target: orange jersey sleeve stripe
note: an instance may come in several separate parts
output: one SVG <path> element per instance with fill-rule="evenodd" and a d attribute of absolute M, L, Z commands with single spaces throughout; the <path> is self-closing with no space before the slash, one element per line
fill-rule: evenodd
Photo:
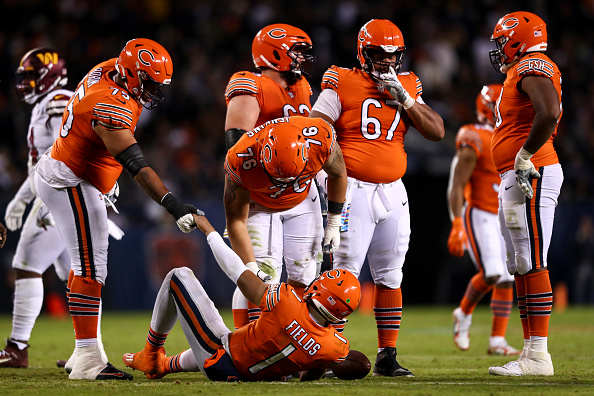
<path fill-rule="evenodd" d="M 246 78 L 238 78 L 232 80 L 228 85 L 225 94 L 228 99 L 240 93 L 242 94 L 246 94 L 258 95 L 258 87 L 254 79 Z"/>
<path fill-rule="evenodd" d="M 105 103 L 97 103 L 93 109 L 93 117 L 99 121 L 106 124 L 112 124 L 118 126 L 122 126 L 127 129 L 131 129 L 133 121 L 132 112 L 127 108 Z"/>
<path fill-rule="evenodd" d="M 67 189 L 68 195 L 73 213 L 77 235 L 82 274 L 82 277 L 89 279 L 96 280 L 96 274 L 93 255 L 92 238 L 91 238 L 89 222 L 86 206 L 80 185 Z"/>
<path fill-rule="evenodd" d="M 542 175 L 544 171 L 544 167 L 540 167 L 538 170 L 541 175 L 541 178 L 537 179 L 533 178 L 531 183 L 534 193 L 533 199 L 526 199 L 526 217 L 528 226 L 532 265 L 532 269 L 539 269 L 543 267 L 543 259 L 544 255 L 542 243 L 543 239 L 540 214 L 540 204 L 542 183 Z"/>
<path fill-rule="evenodd" d="M 553 77 L 555 72 L 553 64 L 542 59 L 536 58 L 534 59 L 524 60 L 519 62 L 518 69 L 518 74 L 522 76 L 536 74 L 534 75 L 543 74 L 550 78 Z"/>
<path fill-rule="evenodd" d="M 196 306 L 184 284 L 176 275 L 173 275 L 170 282 L 170 289 L 178 307 L 179 311 L 184 317 L 186 321 L 189 325 L 196 339 L 205 350 L 214 354 L 218 350 L 222 348 L 222 344 L 219 338 L 213 334 L 202 317 L 199 310 Z"/>
<path fill-rule="evenodd" d="M 322 87 L 323 89 L 327 88 L 331 88 L 338 89 L 338 82 L 339 80 L 338 76 L 338 72 L 335 71 L 331 69 L 329 69 L 324 73 L 322 81 Z M 332 87 L 328 87 L 329 84 Z"/>

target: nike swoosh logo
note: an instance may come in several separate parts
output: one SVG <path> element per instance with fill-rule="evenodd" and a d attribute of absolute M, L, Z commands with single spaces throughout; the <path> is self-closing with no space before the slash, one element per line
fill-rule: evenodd
<path fill-rule="evenodd" d="M 506 191 L 513 187 L 513 185 L 509 186 L 507 186 L 504 188 L 505 190 Z"/>
<path fill-rule="evenodd" d="M 317 196 L 313 198 L 312 201 L 313 202 L 315 202 L 317 200 Z"/>
<path fill-rule="evenodd" d="M 405 201 L 401 203 L 403 204 L 401 205 L 405 206 L 406 205 L 408 201 Z"/>
<path fill-rule="evenodd" d="M 9 361 L 13 359 L 10 357 L 8 358 L 0 359 L 0 363 L 8 362 Z"/>
<path fill-rule="evenodd" d="M 122 100 L 118 98 L 115 99 L 118 100 L 120 103 L 125 104 L 126 104 L 126 101 Z"/>

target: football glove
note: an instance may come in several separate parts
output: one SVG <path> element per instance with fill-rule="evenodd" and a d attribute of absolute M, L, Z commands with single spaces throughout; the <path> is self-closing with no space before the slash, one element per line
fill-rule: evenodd
<path fill-rule="evenodd" d="M 251 261 L 253 262 L 248 262 L 246 265 L 247 268 L 257 276 L 264 282 L 270 281 L 272 278 L 272 276 L 262 271 L 257 264 L 258 263 Z"/>
<path fill-rule="evenodd" d="M 464 253 L 465 247 L 467 240 L 467 235 L 463 223 L 463 219 L 460 217 L 455 217 L 452 222 L 452 226 L 448 240 L 448 249 L 451 255 L 457 257 L 462 257 Z"/>
<path fill-rule="evenodd" d="M 405 110 L 407 110 L 415 103 L 415 99 L 413 99 L 403 87 L 399 80 L 397 75 L 392 67 L 389 68 L 389 73 L 380 74 L 380 81 L 381 85 L 385 88 L 396 101 L 402 105 Z"/>
<path fill-rule="evenodd" d="M 532 199 L 534 193 L 529 179 L 531 177 L 537 178 L 537 179 L 541 177 L 540 173 L 536 170 L 533 164 L 529 159 L 534 155 L 527 151 L 522 147 L 517 154 L 515 159 L 514 168 L 516 175 L 516 179 L 518 183 L 520 190 L 530 199 Z"/>
<path fill-rule="evenodd" d="M 113 188 L 106 194 L 104 194 L 104 201 L 107 208 L 112 207 L 115 213 L 119 214 L 119 212 L 116 207 L 115 204 L 118 198 L 120 193 L 119 186 L 117 180 Z"/>
<path fill-rule="evenodd" d="M 196 225 L 192 214 L 196 214 L 200 216 L 204 216 L 204 212 L 199 210 L 193 205 L 184 203 L 180 201 L 169 192 L 161 198 L 161 205 L 174 217 L 179 228 L 183 233 L 188 233 L 195 229 Z"/>
<path fill-rule="evenodd" d="M 7 206 L 5 214 L 5 218 L 6 226 L 10 231 L 16 231 L 22 227 L 22 219 L 24 215 L 27 203 L 16 197 L 11 200 Z"/>
<path fill-rule="evenodd" d="M 323 253 L 333 253 L 337 251 L 339 247 L 340 243 L 340 234 L 341 218 L 341 214 L 328 213 L 328 219 L 326 227 L 322 245 L 323 249 Z"/>

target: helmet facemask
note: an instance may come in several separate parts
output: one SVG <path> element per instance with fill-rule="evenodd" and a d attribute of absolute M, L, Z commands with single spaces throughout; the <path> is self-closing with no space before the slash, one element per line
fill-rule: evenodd
<path fill-rule="evenodd" d="M 386 45 L 378 47 L 374 46 L 367 46 L 363 49 L 362 53 L 365 60 L 364 70 L 375 78 L 379 79 L 380 74 L 388 73 L 391 66 L 397 74 L 403 63 L 404 52 L 406 48 L 397 49 L 393 46 Z M 397 58 L 393 61 L 378 60 L 377 58 L 380 57 L 384 59 L 395 54 Z"/>
<path fill-rule="evenodd" d="M 138 73 L 138 77 L 140 84 L 139 92 L 137 96 L 138 100 L 146 109 L 150 110 L 155 108 L 164 100 L 164 96 L 162 92 L 161 93 L 161 88 L 170 86 L 166 84 L 159 83 L 152 79 L 145 71 L 139 70 Z"/>

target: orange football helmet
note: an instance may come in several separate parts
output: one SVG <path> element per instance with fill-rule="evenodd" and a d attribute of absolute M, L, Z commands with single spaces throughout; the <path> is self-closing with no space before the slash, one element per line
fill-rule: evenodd
<path fill-rule="evenodd" d="M 363 70 L 379 78 L 379 73 L 384 73 L 388 71 L 390 65 L 397 74 L 403 62 L 403 55 L 406 48 L 404 44 L 403 36 L 400 30 L 395 24 L 388 20 L 382 19 L 372 19 L 361 27 L 358 36 L 358 54 L 357 56 Z M 395 62 L 378 61 L 372 60 L 368 52 L 372 51 L 382 51 L 391 54 L 397 54 Z"/>
<path fill-rule="evenodd" d="M 115 67 L 123 79 L 125 86 L 129 93 L 147 109 L 153 109 L 163 101 L 164 97 L 160 90 L 163 87 L 168 87 L 171 83 L 173 68 L 172 60 L 170 56 L 163 46 L 156 42 L 149 39 L 140 38 L 128 41 L 118 57 Z"/>
<path fill-rule="evenodd" d="M 491 37 L 491 41 L 495 41 L 497 49 L 489 51 L 490 60 L 496 70 L 505 73 L 510 64 L 523 56 L 526 52 L 546 51 L 547 47 L 547 32 L 545 22 L 538 16 L 529 12 L 520 11 L 507 14 L 498 21 Z"/>
<path fill-rule="evenodd" d="M 477 119 L 482 123 L 486 123 L 491 125 L 495 125 L 496 119 L 495 106 L 503 88 L 502 84 L 491 84 L 489 85 L 483 86 L 476 98 L 476 105 Z"/>
<path fill-rule="evenodd" d="M 59 52 L 53 49 L 45 48 L 36 48 L 29 51 L 23 56 L 15 73 L 17 93 L 21 100 L 29 104 L 34 104 L 40 97 L 57 88 L 65 86 L 68 80 L 67 73 L 66 62 Z"/>
<path fill-rule="evenodd" d="M 315 59 L 314 55 L 306 54 L 312 47 L 312 42 L 310 38 L 303 30 L 287 24 L 273 24 L 265 27 L 257 33 L 253 41 L 252 48 L 252 56 L 256 69 L 269 68 L 280 72 L 289 71 L 299 75 L 302 73 L 307 76 L 311 75 Z"/>
<path fill-rule="evenodd" d="M 359 304 L 361 297 L 361 289 L 359 281 L 352 273 L 347 270 L 341 269 L 333 269 L 324 272 L 317 277 L 308 287 L 304 292 L 305 300 L 311 301 L 321 315 L 330 322 L 334 323 L 342 320 L 354 311 Z"/>
<path fill-rule="evenodd" d="M 289 123 L 280 123 L 273 126 L 265 136 L 261 144 L 261 153 L 260 158 L 265 171 L 272 182 L 276 185 L 281 186 L 285 186 L 292 183 L 303 173 L 308 161 L 309 148 L 301 129 Z"/>

